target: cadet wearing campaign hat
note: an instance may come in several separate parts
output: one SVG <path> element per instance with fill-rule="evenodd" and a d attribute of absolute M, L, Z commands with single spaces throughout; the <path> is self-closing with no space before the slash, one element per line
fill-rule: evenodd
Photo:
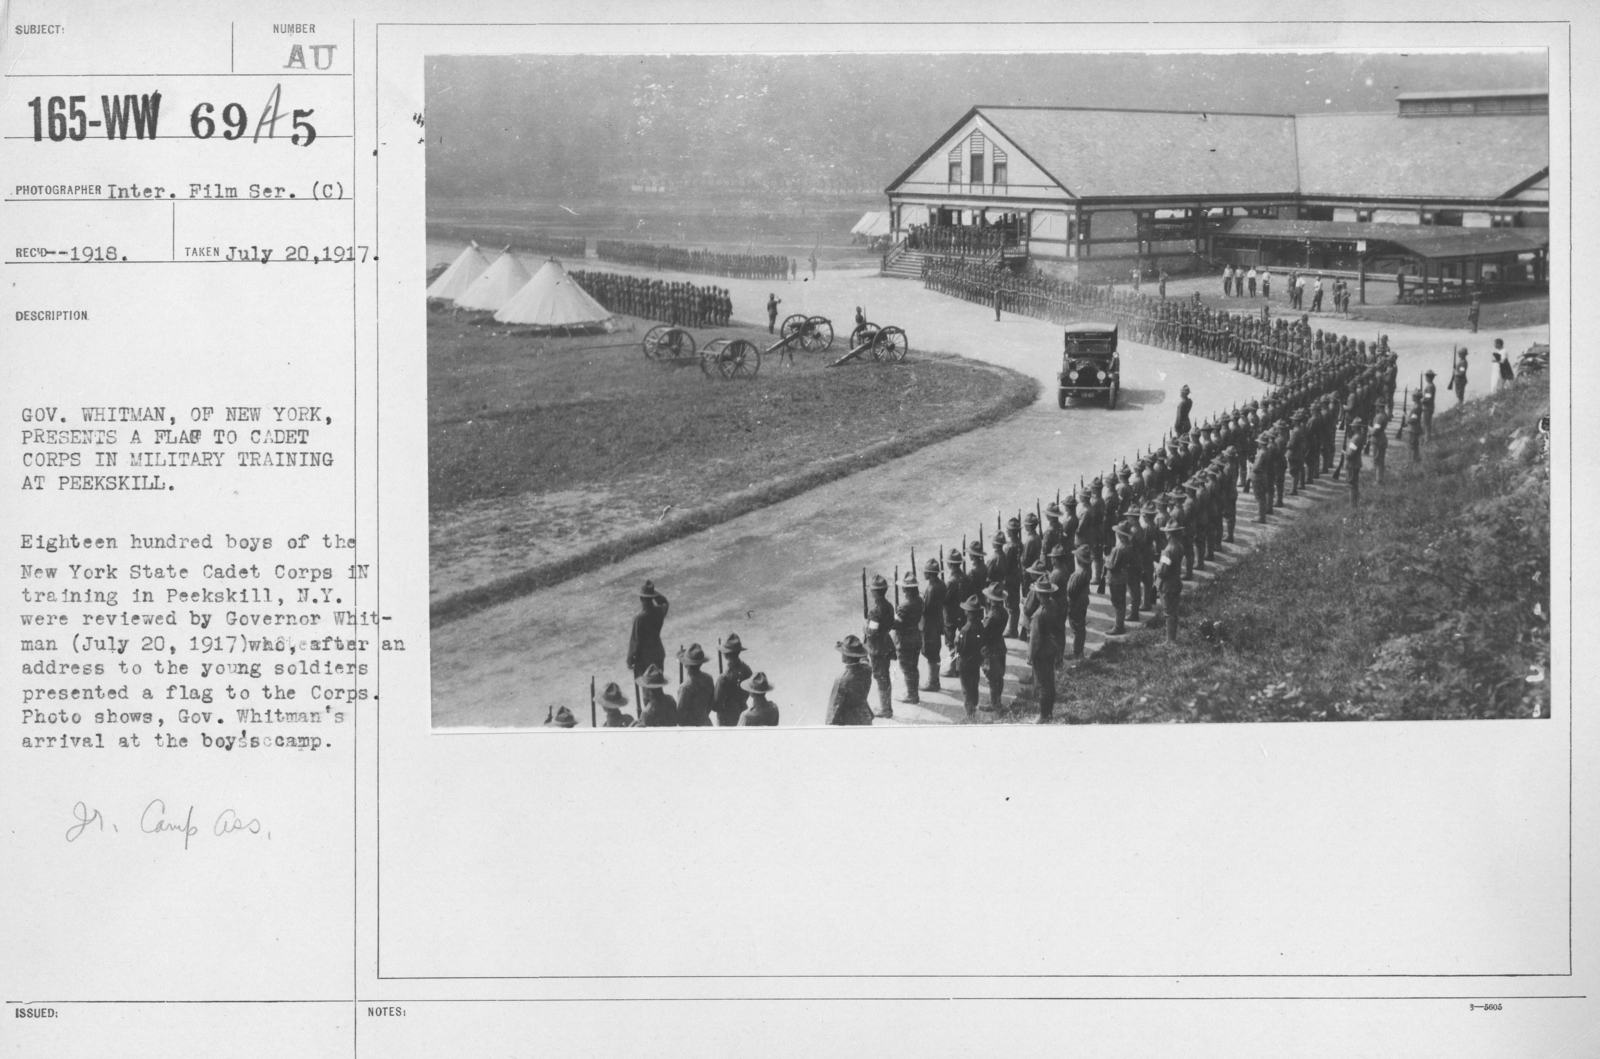
<path fill-rule="evenodd" d="M 1032 609 L 1029 621 L 1029 659 L 1039 700 L 1039 723 L 1047 723 L 1052 716 L 1056 693 L 1056 670 L 1060 662 L 1062 647 L 1058 634 L 1061 618 L 1056 601 L 1060 589 L 1047 577 L 1040 577 L 1033 583 L 1028 601 Z"/>
<path fill-rule="evenodd" d="M 742 659 L 743 645 L 737 633 L 730 633 L 718 646 L 723 659 L 723 671 L 717 679 L 713 710 L 718 726 L 735 726 L 743 713 L 747 702 L 747 693 L 742 686 L 743 681 L 751 675 L 752 669 Z"/>
<path fill-rule="evenodd" d="M 896 628 L 893 635 L 904 687 L 900 701 L 909 704 L 919 704 L 919 659 L 922 649 L 922 625 L 925 606 L 915 572 L 907 568 L 901 580 L 901 601 L 896 611 Z"/>
<path fill-rule="evenodd" d="M 606 686 L 599 700 L 606 716 L 599 727 L 608 728 L 624 728 L 632 726 L 633 721 L 622 712 L 631 704 L 616 682 L 610 682 Z"/>
<path fill-rule="evenodd" d="M 878 716 L 893 717 L 890 663 L 896 656 L 892 634 L 899 627 L 894 610 L 885 597 L 890 587 L 887 579 L 880 574 L 871 579 L 871 599 L 867 610 L 863 639 L 871 661 L 871 667 L 878 694 L 879 706 Z"/>
<path fill-rule="evenodd" d="M 859 638 L 850 634 L 836 645 L 844 664 L 844 673 L 834 681 L 831 691 L 825 722 L 829 725 L 851 726 L 870 725 L 874 717 L 868 702 L 868 693 L 874 680 L 867 650 Z"/>
<path fill-rule="evenodd" d="M 685 672 L 678 690 L 678 719 L 680 726 L 710 726 L 716 694 L 715 681 L 701 670 L 708 660 L 700 645 L 696 643 L 685 649 L 680 649 L 676 659 L 683 665 Z"/>
<path fill-rule="evenodd" d="M 637 680 L 651 665 L 664 666 L 666 652 L 661 636 L 662 628 L 670 606 L 669 601 L 654 588 L 653 581 L 647 580 L 639 592 L 641 611 L 634 617 L 626 663 Z"/>
<path fill-rule="evenodd" d="M 752 701 L 737 722 L 739 726 L 777 726 L 779 722 L 779 710 L 767 697 L 773 688 L 764 672 L 758 672 L 742 683 L 742 689 L 752 696 Z"/>
<path fill-rule="evenodd" d="M 678 724 L 676 701 L 665 692 L 668 682 L 659 665 L 651 665 L 636 682 L 643 691 L 644 696 L 639 719 L 637 725 L 641 727 L 672 727 Z"/>

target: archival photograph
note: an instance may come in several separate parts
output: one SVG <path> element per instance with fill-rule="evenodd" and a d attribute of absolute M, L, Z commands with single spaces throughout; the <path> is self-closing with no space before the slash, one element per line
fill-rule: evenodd
<path fill-rule="evenodd" d="M 437 730 L 1544 719 L 1550 717 L 1550 286 L 1567 266 L 1550 260 L 1550 104 L 1544 51 L 436 56 L 426 59 L 426 270 L 416 304 L 425 304 L 432 727 Z"/>

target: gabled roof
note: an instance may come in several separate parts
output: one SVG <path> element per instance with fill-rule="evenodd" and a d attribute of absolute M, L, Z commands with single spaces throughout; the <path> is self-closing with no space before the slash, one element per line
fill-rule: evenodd
<path fill-rule="evenodd" d="M 1491 199 L 1516 195 L 1549 166 L 1549 123 L 1547 114 L 1481 115 L 1465 118 L 1371 114 L 1265 114 L 980 105 L 971 108 L 887 187 L 892 193 L 977 115 L 1068 194 L 1080 198 L 1139 198 L 1234 195 L 1287 195 L 1416 199 Z"/>
<path fill-rule="evenodd" d="M 1547 115 L 1397 118 L 1393 113 L 1301 115 L 1296 120 L 1301 192 L 1307 196 L 1491 199 L 1501 197 L 1549 165 L 1549 124 Z"/>
<path fill-rule="evenodd" d="M 1286 115 L 1061 108 L 980 107 L 978 111 L 1077 197 L 1294 193 L 1298 185 L 1295 161 L 1294 117 Z"/>
<path fill-rule="evenodd" d="M 974 114 L 979 115 L 1067 192 L 1075 197 L 1293 193 L 1297 188 L 1292 115 L 980 105 L 969 110 L 888 186 L 891 192 L 939 150 Z"/>

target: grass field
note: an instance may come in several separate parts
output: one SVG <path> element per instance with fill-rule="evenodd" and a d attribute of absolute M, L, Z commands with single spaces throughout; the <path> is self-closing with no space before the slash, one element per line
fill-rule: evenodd
<path fill-rule="evenodd" d="M 432 587 L 434 602 L 503 579 L 508 570 L 545 569 L 543 583 L 576 573 L 598 548 L 610 558 L 734 516 L 1001 416 L 1034 400 L 1037 386 L 1027 377 L 961 358 L 918 352 L 896 365 L 855 362 L 830 370 L 823 365 L 844 351 L 843 334 L 829 353 L 799 353 L 791 368 L 768 356 L 754 381 L 712 381 L 696 366 L 666 367 L 644 358 L 638 342 L 651 322 L 634 320 L 635 333 L 544 340 L 461 322 L 437 311 L 429 317 L 428 388 Z M 701 344 L 718 335 L 747 337 L 764 347 L 772 341 L 765 331 L 738 327 L 696 333 Z"/>
<path fill-rule="evenodd" d="M 1537 378 L 1439 417 L 1424 463 L 1409 468 L 1404 444 L 1390 444 L 1388 482 L 1379 488 L 1366 468 L 1361 509 L 1331 502 L 1309 510 L 1209 586 L 1185 585 L 1179 643 L 1167 645 L 1162 630 L 1140 628 L 1062 677 L 1058 717 L 1065 723 L 1418 719 L 1549 716 L 1550 484 L 1535 425 L 1550 407 L 1546 380 Z M 1241 495 L 1241 519 L 1251 499 Z"/>

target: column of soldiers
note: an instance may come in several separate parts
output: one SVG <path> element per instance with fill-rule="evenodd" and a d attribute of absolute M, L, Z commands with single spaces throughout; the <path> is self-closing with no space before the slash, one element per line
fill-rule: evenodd
<path fill-rule="evenodd" d="M 1322 353 L 1266 396 L 1172 435 L 1130 463 L 1125 460 L 1048 504 L 1010 518 L 985 547 L 983 533 L 925 563 L 898 583 L 897 606 L 888 603 L 889 580 L 872 578 L 863 638 L 848 637 L 838 645 L 847 665 L 829 703 L 829 724 L 867 724 L 875 715 L 867 699 L 876 684 L 879 717 L 893 716 L 889 662 L 898 660 L 904 690 L 897 701 L 917 704 L 920 691 L 940 691 L 942 678 L 957 678 L 967 714 L 974 717 L 986 689 L 990 710 L 999 708 L 1005 682 L 1006 639 L 1026 641 L 1039 699 L 1040 722 L 1052 719 L 1058 667 L 1069 649 L 1074 660 L 1084 655 L 1090 594 L 1110 595 L 1117 637 L 1149 610 L 1151 627 L 1165 626 L 1168 643 L 1177 639 L 1183 586 L 1234 539 L 1240 494 L 1255 494 L 1257 521 L 1266 522 L 1286 498 L 1323 474 L 1348 477 L 1353 505 L 1358 503 L 1362 464 L 1369 451 L 1381 482 L 1386 444 L 1384 433 L 1396 396 L 1396 357 L 1388 349 L 1321 335 Z M 1413 448 L 1424 433 L 1427 392 L 1419 387 L 1400 436 L 1409 429 Z M 1335 457 L 1341 430 L 1347 444 L 1336 465 Z"/>
<path fill-rule="evenodd" d="M 722 253 L 703 250 L 690 250 L 661 244 L 639 243 L 614 240 L 599 240 L 596 244 L 598 257 L 603 260 L 636 265 L 657 269 L 751 279 L 783 279 L 791 277 L 792 260 L 780 255 L 758 255 Z"/>
<path fill-rule="evenodd" d="M 923 258 L 923 282 L 928 289 L 1004 310 L 1062 324 L 1089 316 L 1118 324 L 1123 335 L 1133 341 L 1232 364 L 1237 368 L 1278 386 L 1297 377 L 1316 364 L 1352 353 L 1365 353 L 1366 342 L 1310 327 L 1309 316 L 1272 318 L 1264 305 L 1261 312 L 1237 313 L 1207 308 L 1196 295 L 1190 300 L 1168 299 L 1096 284 L 1058 279 L 1035 269 L 1018 274 L 994 265 L 959 258 Z M 1387 352 L 1386 336 L 1377 341 L 1378 352 Z"/>
<path fill-rule="evenodd" d="M 577 270 L 569 273 L 572 279 L 608 311 L 667 322 L 680 327 L 709 327 L 726 326 L 731 319 L 732 305 L 729 292 L 723 288 L 611 273 Z"/>

